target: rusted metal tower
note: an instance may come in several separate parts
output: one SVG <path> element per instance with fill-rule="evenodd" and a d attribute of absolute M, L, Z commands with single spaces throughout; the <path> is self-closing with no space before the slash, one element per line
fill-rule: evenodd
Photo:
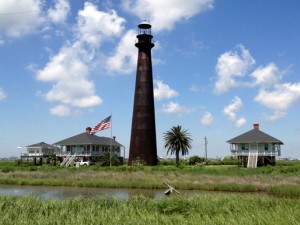
<path fill-rule="evenodd" d="M 153 84 L 151 50 L 155 45 L 152 43 L 151 26 L 146 20 L 138 25 L 139 31 L 137 37 L 138 41 L 135 45 L 138 49 L 137 69 L 136 74 L 136 79 L 134 101 L 131 134 L 128 165 L 132 165 L 132 163 L 136 158 L 140 158 L 147 165 L 157 165 L 157 150 L 156 137 L 155 114 Z"/>

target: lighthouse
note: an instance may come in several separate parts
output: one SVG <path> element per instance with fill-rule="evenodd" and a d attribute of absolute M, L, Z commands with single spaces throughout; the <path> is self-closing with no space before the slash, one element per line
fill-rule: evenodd
<path fill-rule="evenodd" d="M 155 46 L 152 42 L 151 25 L 145 20 L 138 25 L 137 43 L 135 45 L 138 49 L 138 54 L 136 74 L 136 78 L 134 100 L 132 120 L 131 134 L 128 165 L 132 165 L 133 161 L 139 158 L 147 165 L 157 165 L 157 150 L 156 137 L 155 112 L 153 86 L 152 64 L 151 53 L 151 49 Z"/>

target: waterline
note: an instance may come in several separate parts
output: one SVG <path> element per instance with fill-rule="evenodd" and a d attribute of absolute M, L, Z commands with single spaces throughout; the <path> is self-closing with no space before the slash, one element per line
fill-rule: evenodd
<path fill-rule="evenodd" d="M 69 198 L 73 198 L 81 196 L 86 199 L 108 196 L 109 197 L 113 197 L 118 199 L 122 199 L 126 200 L 133 196 L 143 195 L 143 196 L 155 199 L 165 198 L 164 190 L 158 189 L 137 189 L 115 188 L 100 188 L 78 187 L 54 186 L 40 186 L 18 185 L 0 185 L 0 196 L 35 196 L 41 199 L 47 200 L 48 199 L 54 199 L 63 200 Z M 202 194 L 206 192 L 198 191 L 188 191 L 184 190 L 186 191 L 181 191 L 182 194 Z"/>

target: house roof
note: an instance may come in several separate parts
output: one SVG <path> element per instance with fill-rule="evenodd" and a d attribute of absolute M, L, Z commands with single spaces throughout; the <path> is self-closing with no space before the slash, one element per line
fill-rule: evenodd
<path fill-rule="evenodd" d="M 29 148 L 33 147 L 37 148 L 38 147 L 45 149 L 43 148 L 55 149 L 56 147 L 52 145 L 48 144 L 44 142 L 40 142 L 35 144 L 33 144 L 25 147 Z"/>
<path fill-rule="evenodd" d="M 283 144 L 283 142 L 261 131 L 257 128 L 253 128 L 253 129 L 238 136 L 234 138 L 227 141 L 227 142 L 232 144 L 241 143 L 270 143 Z"/>
<path fill-rule="evenodd" d="M 84 132 L 84 133 L 79 134 L 63 140 L 57 142 L 52 145 L 56 145 L 64 146 L 69 145 L 97 145 L 108 146 L 110 145 L 120 147 L 123 146 L 112 138 L 105 137 L 101 137 Z"/>

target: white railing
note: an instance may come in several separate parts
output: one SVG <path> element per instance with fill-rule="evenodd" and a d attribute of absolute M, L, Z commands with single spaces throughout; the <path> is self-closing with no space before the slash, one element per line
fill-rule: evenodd
<path fill-rule="evenodd" d="M 36 156 L 43 156 L 43 153 L 22 153 L 21 156 L 31 156 L 29 157 Z"/>
<path fill-rule="evenodd" d="M 69 153 L 64 159 L 61 163 L 60 165 L 61 167 L 66 165 L 67 162 L 71 156 L 71 153 Z"/>
<path fill-rule="evenodd" d="M 70 163 L 73 163 L 76 157 L 76 154 L 75 154 L 71 156 L 67 162 L 65 166 L 67 167 L 68 166 L 72 164 Z"/>
<path fill-rule="evenodd" d="M 89 153 L 84 153 L 86 152 L 80 153 L 76 152 L 73 154 L 76 154 L 76 156 L 93 156 L 93 154 Z M 57 156 L 60 157 L 65 157 L 71 154 L 70 152 L 60 152 L 62 153 L 58 153 Z"/>
<path fill-rule="evenodd" d="M 71 154 L 70 152 L 64 159 L 62 163 L 60 164 L 61 168 L 62 166 L 66 166 L 66 167 L 70 165 L 72 164 L 70 163 L 73 163 L 77 155 L 76 154 L 72 155 Z"/>
<path fill-rule="evenodd" d="M 257 151 L 258 156 L 278 156 L 279 151 L 266 151 L 250 150 L 231 150 L 231 156 L 236 156 L 234 157 L 241 156 L 248 156 L 250 151 Z"/>

